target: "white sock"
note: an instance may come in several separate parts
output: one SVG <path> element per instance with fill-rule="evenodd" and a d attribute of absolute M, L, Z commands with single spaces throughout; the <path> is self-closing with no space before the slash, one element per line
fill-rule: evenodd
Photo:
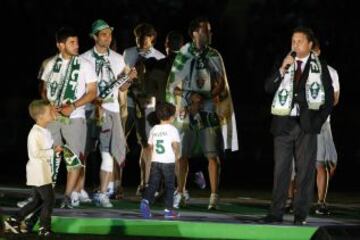
<path fill-rule="evenodd" d="M 113 192 L 114 190 L 114 182 L 112 181 L 110 182 L 109 183 L 107 188 L 108 190 Z"/>

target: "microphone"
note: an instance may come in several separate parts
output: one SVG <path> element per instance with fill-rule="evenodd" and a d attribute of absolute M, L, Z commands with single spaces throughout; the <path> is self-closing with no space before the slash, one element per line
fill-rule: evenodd
<path fill-rule="evenodd" d="M 290 54 L 291 57 L 295 58 L 296 56 L 296 52 L 294 51 L 293 50 Z M 287 64 L 284 69 L 286 70 L 284 71 L 287 71 L 291 64 Z"/>

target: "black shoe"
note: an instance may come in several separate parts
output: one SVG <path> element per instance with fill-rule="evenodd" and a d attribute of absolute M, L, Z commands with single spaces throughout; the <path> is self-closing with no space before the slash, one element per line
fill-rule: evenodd
<path fill-rule="evenodd" d="M 33 230 L 36 223 L 28 222 L 25 221 L 25 223 L 24 221 L 25 225 L 23 229 L 22 230 L 23 233 L 31 233 Z"/>
<path fill-rule="evenodd" d="M 22 233 L 21 229 L 20 225 L 21 226 L 20 222 L 18 221 L 13 217 L 11 217 L 7 218 L 4 222 L 5 228 L 5 230 L 8 230 L 12 232 L 13 233 L 18 234 Z"/>
<path fill-rule="evenodd" d="M 53 233 L 50 229 L 44 227 L 40 227 L 39 230 L 38 234 L 40 238 L 41 237 L 50 237 L 54 234 Z"/>
<path fill-rule="evenodd" d="M 22 232 L 25 233 L 31 233 L 39 218 L 38 214 L 36 213 L 35 213 L 30 216 L 30 214 L 26 219 L 25 217 L 24 223 L 24 227 L 22 228 Z"/>
<path fill-rule="evenodd" d="M 266 224 L 271 223 L 281 223 L 283 222 L 283 218 L 282 217 L 278 217 L 270 214 L 260 219 L 259 222 L 262 223 Z"/>
<path fill-rule="evenodd" d="M 306 219 L 301 217 L 297 217 L 295 216 L 293 224 L 295 225 L 302 226 L 307 224 Z"/>
<path fill-rule="evenodd" d="M 315 210 L 315 214 L 322 215 L 330 215 L 330 212 L 325 202 L 320 202 L 322 203 L 318 203 Z"/>

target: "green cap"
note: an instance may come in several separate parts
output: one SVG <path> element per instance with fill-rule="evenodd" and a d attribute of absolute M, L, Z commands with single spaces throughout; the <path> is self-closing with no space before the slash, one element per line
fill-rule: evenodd
<path fill-rule="evenodd" d="M 100 19 L 97 20 L 92 24 L 90 36 L 92 37 L 98 32 L 105 29 L 110 28 L 112 31 L 114 28 L 109 26 L 104 20 Z"/>

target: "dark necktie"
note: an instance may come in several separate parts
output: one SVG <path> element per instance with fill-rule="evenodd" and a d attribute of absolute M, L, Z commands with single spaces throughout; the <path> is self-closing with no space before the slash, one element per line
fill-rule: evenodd
<path fill-rule="evenodd" d="M 295 79 L 296 87 L 298 88 L 300 81 L 300 77 L 301 79 L 302 72 L 301 68 L 302 62 L 301 60 L 297 60 L 296 62 L 297 64 L 297 68 L 295 72 L 294 79 Z"/>

